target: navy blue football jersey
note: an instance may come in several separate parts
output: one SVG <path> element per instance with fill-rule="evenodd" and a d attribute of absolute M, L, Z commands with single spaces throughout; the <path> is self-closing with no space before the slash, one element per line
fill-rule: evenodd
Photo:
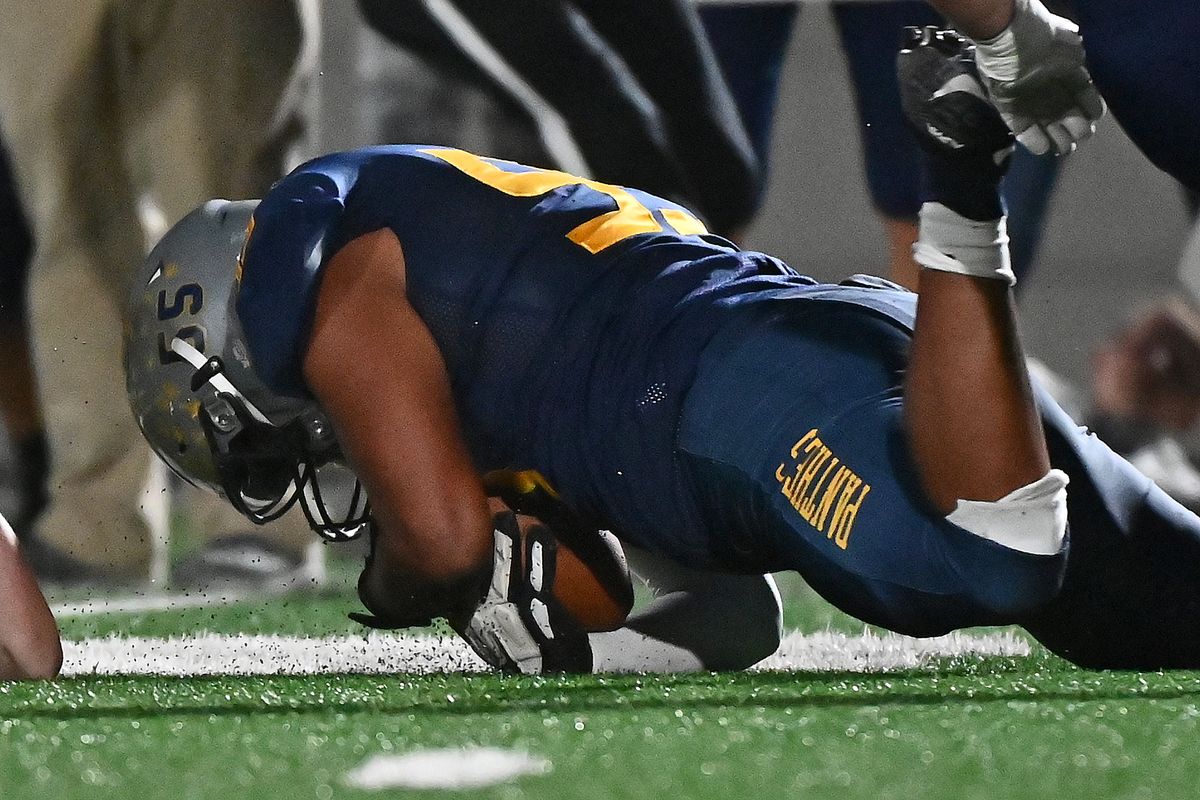
<path fill-rule="evenodd" d="M 467 444 L 479 470 L 537 470 L 582 515 L 650 547 L 658 540 L 687 541 L 696 523 L 673 464 L 677 419 L 700 352 L 715 333 L 744 310 L 770 301 L 831 298 L 876 307 L 894 293 L 820 285 L 769 255 L 743 251 L 706 231 L 702 222 L 681 205 L 641 192 L 436 146 L 381 146 L 323 157 L 303 165 L 277 184 L 258 206 L 244 253 L 237 308 L 258 373 L 273 390 L 298 396 L 306 393 L 301 368 L 322 268 L 346 242 L 384 227 L 396 234 L 405 255 L 408 299 L 430 329 L 444 357 Z"/>

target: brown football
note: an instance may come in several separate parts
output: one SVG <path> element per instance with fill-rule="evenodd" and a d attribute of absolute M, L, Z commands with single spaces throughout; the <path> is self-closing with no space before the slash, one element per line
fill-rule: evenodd
<path fill-rule="evenodd" d="M 588 632 L 612 631 L 624 625 L 633 605 L 633 589 L 623 551 L 618 541 L 608 531 L 598 531 L 593 535 L 600 537 L 602 546 L 594 547 L 586 559 L 559 538 L 557 547 L 554 595 Z"/>
<path fill-rule="evenodd" d="M 535 517 L 517 513 L 517 520 L 523 535 L 533 526 L 541 525 L 549 528 L 557 540 L 555 576 L 553 586 L 553 594 L 588 632 L 616 630 L 625 623 L 633 604 L 633 589 L 624 553 L 618 540 L 608 531 L 589 531 L 584 534 L 575 534 L 571 545 L 554 529 Z"/>

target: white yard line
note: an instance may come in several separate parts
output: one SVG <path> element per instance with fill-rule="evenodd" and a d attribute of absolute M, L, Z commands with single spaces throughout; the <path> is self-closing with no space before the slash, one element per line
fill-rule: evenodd
<path fill-rule="evenodd" d="M 484 664 L 457 638 L 371 632 L 363 636 L 316 637 L 203 634 L 168 638 L 110 637 L 65 642 L 64 675 L 113 674 L 179 676 L 212 675 L 266 675 L 431 673 L 449 671 L 484 671 Z M 1020 656 L 1029 654 L 1029 643 L 1011 634 L 960 634 L 921 640 L 895 635 L 821 633 L 788 635 L 777 653 L 758 667 L 769 670 L 880 672 L 917 668 L 940 659 L 958 656 Z"/>

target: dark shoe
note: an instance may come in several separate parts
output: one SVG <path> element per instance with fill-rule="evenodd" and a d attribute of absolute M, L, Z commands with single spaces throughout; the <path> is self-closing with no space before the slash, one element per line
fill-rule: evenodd
<path fill-rule="evenodd" d="M 213 540 L 200 552 L 186 558 L 173 568 L 171 584 L 174 588 L 206 592 L 261 592 L 269 594 L 317 588 L 324 582 L 323 564 L 318 559 L 302 557 L 252 533 L 243 533 L 223 536 Z"/>

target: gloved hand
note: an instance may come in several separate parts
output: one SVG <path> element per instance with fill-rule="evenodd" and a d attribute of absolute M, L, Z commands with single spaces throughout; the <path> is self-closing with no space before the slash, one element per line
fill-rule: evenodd
<path fill-rule="evenodd" d="M 953 31 L 927 26 L 905 28 L 905 40 L 897 59 L 897 65 L 902 107 L 910 129 L 929 158 L 928 165 L 932 170 L 951 173 L 958 179 L 976 179 L 986 185 L 998 183 L 1006 169 L 1014 147 L 1013 136 L 986 95 L 972 60 L 971 42 Z M 998 208 L 989 218 L 1001 216 Z M 934 174 L 935 183 L 942 175 Z"/>
<path fill-rule="evenodd" d="M 994 38 L 977 42 L 975 59 L 985 86 L 1005 121 L 1023 145 L 1037 155 L 1051 151 L 1059 155 L 1072 152 L 1080 141 L 1095 131 L 1095 122 L 1103 115 L 1105 107 L 1084 64 L 1084 52 L 1077 25 L 1067 19 L 1053 14 L 1038 0 L 1015 0 L 1015 15 L 1009 26 Z"/>
<path fill-rule="evenodd" d="M 553 594 L 557 543 L 549 529 L 540 524 L 528 525 L 523 538 L 515 513 L 501 512 L 494 516 L 494 558 L 491 582 L 483 599 L 466 619 L 450 619 L 451 624 L 483 660 L 500 670 L 528 674 L 563 672 L 591 672 L 592 655 L 586 632 Z"/>
<path fill-rule="evenodd" d="M 928 200 L 921 206 L 919 236 L 913 252 L 915 262 L 925 268 L 1014 283 L 1008 252 L 1003 208 L 999 186 L 1013 148 L 1013 136 L 986 95 L 971 58 L 971 44 L 956 33 L 928 27 L 906 29 L 906 42 L 897 59 L 902 105 L 910 127 L 927 156 Z"/>
<path fill-rule="evenodd" d="M 461 585 L 437 585 L 425 584 L 412 577 L 398 585 L 393 576 L 381 571 L 376 552 L 379 534 L 377 525 L 373 521 L 368 524 L 369 549 L 364 567 L 357 584 L 357 594 L 369 613 L 352 612 L 348 615 L 351 620 L 371 628 L 388 630 L 412 627 L 424 627 L 432 624 L 434 618 L 444 613 L 447 602 L 457 600 L 459 595 L 478 597 L 479 591 L 472 591 L 470 578 Z"/>

